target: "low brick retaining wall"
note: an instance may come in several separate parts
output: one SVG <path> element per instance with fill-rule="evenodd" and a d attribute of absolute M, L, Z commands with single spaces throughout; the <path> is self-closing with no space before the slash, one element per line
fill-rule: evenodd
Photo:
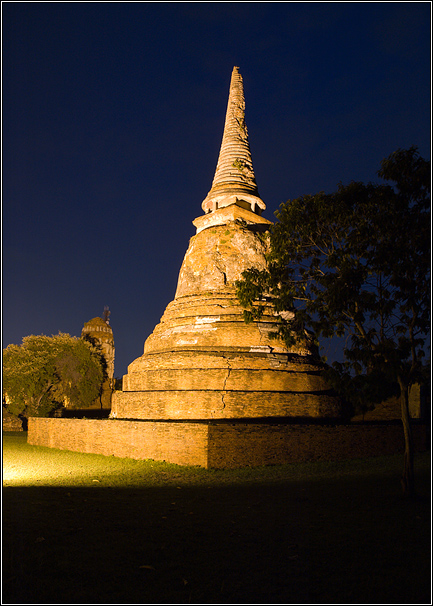
<path fill-rule="evenodd" d="M 385 455 L 404 451 L 404 438 L 401 424 L 367 424 L 339 425 L 305 424 L 263 425 L 247 424 L 209 425 L 208 466 L 216 468 L 233 468 L 237 467 L 289 463 L 317 460 L 336 460 Z M 425 451 L 428 447 L 426 426 L 416 425 L 413 429 L 414 446 L 416 451 Z"/>
<path fill-rule="evenodd" d="M 80 452 L 138 459 L 146 459 L 163 460 L 181 465 L 196 465 L 207 467 L 207 438 L 208 430 L 206 425 L 185 423 L 125 421 L 110 420 L 55 418 L 30 418 L 28 428 L 28 443 L 30 444 Z"/>
<path fill-rule="evenodd" d="M 403 430 L 400 424 L 363 423 L 347 425 L 298 424 L 239 422 L 188 422 L 69 419 L 63 418 L 29 418 L 28 439 L 29 444 L 87 453 L 130 458 L 160 460 L 181 465 L 196 465 L 208 468 L 230 468 L 298 462 L 310 460 L 335 460 L 351 458 L 362 458 L 402 452 L 404 448 Z M 428 450 L 427 425 L 415 424 L 413 430 L 415 451 Z"/>

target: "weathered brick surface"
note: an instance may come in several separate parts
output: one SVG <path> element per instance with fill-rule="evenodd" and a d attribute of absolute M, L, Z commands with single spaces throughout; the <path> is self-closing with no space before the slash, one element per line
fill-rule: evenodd
<path fill-rule="evenodd" d="M 258 351 L 251 353 L 247 348 L 243 350 L 239 348 L 222 350 L 215 348 L 211 349 L 207 348 L 191 350 L 170 351 L 170 368 L 177 369 L 197 368 L 212 369 L 222 368 L 227 369 L 257 369 L 268 368 L 299 372 L 317 373 L 323 367 L 310 357 L 302 356 L 293 356 L 286 353 L 279 353 L 271 352 L 267 349 L 263 352 Z M 146 370 L 163 369 L 167 368 L 167 359 L 166 352 L 149 353 L 137 359 L 128 366 L 128 374 L 140 373 Z"/>
<path fill-rule="evenodd" d="M 286 416 L 290 417 L 333 418 L 337 416 L 339 411 L 335 406 L 336 398 L 323 392 L 319 393 L 295 392 L 231 391 L 222 390 L 202 391 L 173 390 L 169 392 L 163 391 L 114 392 L 112 403 L 112 415 L 118 419 L 128 419 L 169 420 L 247 418 L 276 417 Z"/>
<path fill-rule="evenodd" d="M 208 272 L 212 276 L 218 270 L 210 262 L 210 268 L 200 268 L 200 262 L 196 259 L 197 276 L 193 273 L 194 259 L 189 260 L 191 266 L 190 273 L 195 279 L 194 284 L 189 283 L 189 273 L 186 278 L 181 267 L 179 285 L 186 281 L 189 289 L 198 288 L 195 293 L 180 296 L 168 304 L 162 318 L 146 341 L 144 347 L 144 354 L 152 354 L 158 352 L 178 351 L 204 348 L 211 349 L 220 348 L 223 352 L 241 348 L 246 352 L 265 347 L 270 351 L 288 352 L 286 346 L 280 341 L 271 338 L 271 333 L 276 330 L 275 319 L 271 307 L 268 305 L 260 322 L 246 324 L 243 317 L 243 309 L 239 304 L 233 282 L 224 284 L 229 267 L 228 262 L 224 257 L 220 257 L 218 273 L 221 277 L 221 285 L 215 285 L 211 291 L 211 279 L 206 278 Z M 299 353 L 303 355 L 310 353 L 307 347 L 301 344 L 291 349 L 292 353 Z M 198 235 L 203 241 L 199 250 L 207 250 L 208 243 L 205 239 L 208 229 Z M 235 271 L 233 279 L 241 279 L 241 272 L 247 267 L 242 267 L 240 271 Z M 236 226 L 221 226 L 228 231 L 234 230 Z M 245 254 L 249 251 L 245 243 Z M 185 258 L 189 259 L 187 251 Z"/>
<path fill-rule="evenodd" d="M 200 390 L 205 385 L 207 390 L 247 391 L 268 391 L 271 385 L 274 391 L 294 391 L 299 392 L 325 390 L 329 387 L 320 375 L 302 372 L 288 372 L 284 370 L 270 369 L 235 369 L 227 368 L 223 369 L 191 368 L 180 369 L 164 368 L 162 369 L 144 370 L 136 376 L 131 375 L 129 385 L 129 391 Z"/>
<path fill-rule="evenodd" d="M 199 465 L 207 468 L 207 441 L 208 433 L 207 426 L 198 424 L 154 423 L 135 421 L 42 418 L 29 418 L 28 440 L 30 444 L 80 452 L 138 459 L 146 459 L 163 460 L 181 465 Z"/>
<path fill-rule="evenodd" d="M 371 457 L 403 451 L 404 445 L 401 424 L 311 425 L 291 424 L 226 423 L 160 422 L 104 420 L 30 418 L 29 423 L 28 440 L 30 444 L 74 451 L 140 459 L 163 460 L 181 465 L 197 465 L 207 468 L 230 468 L 298 462 L 312 460 L 333 460 Z M 415 449 L 421 451 L 428 449 L 426 425 L 415 425 L 413 429 Z"/>
<path fill-rule="evenodd" d="M 276 464 L 318 460 L 338 460 L 356 458 L 364 458 L 403 452 L 404 448 L 403 430 L 399 424 L 380 425 L 376 424 L 339 425 L 332 426 L 322 425 L 259 425 L 236 423 L 237 424 L 222 425 L 210 424 L 209 429 L 209 445 L 208 466 L 212 468 L 233 468 L 247 466 Z M 413 427 L 415 450 L 424 451 L 427 447 L 426 425 Z"/>

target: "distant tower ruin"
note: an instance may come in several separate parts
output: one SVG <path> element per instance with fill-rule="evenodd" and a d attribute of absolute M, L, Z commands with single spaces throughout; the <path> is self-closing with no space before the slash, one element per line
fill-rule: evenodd
<path fill-rule="evenodd" d="M 242 78 L 236 66 L 232 73 L 223 137 L 214 179 L 211 188 L 202 205 L 205 214 L 195 219 L 196 235 L 192 237 L 181 268 L 174 300 L 168 305 L 160 322 L 145 342 L 143 355 L 130 364 L 123 380 L 123 391 L 113 393 L 112 416 L 121 419 L 173 420 L 250 419 L 283 417 L 300 418 L 333 418 L 340 414 L 340 405 L 319 373 L 321 368 L 307 341 L 289 350 L 281 340 L 272 339 L 270 335 L 276 329 L 274 312 L 269 304 L 261 321 L 249 324 L 244 323 L 243 310 L 236 296 L 235 281 L 240 279 L 243 271 L 250 268 L 265 269 L 268 240 L 265 234 L 272 222 L 260 216 L 266 205 L 259 196 L 253 168 L 245 119 L 245 108 Z"/>
<path fill-rule="evenodd" d="M 81 333 L 81 338 L 90 338 L 91 341 L 100 346 L 102 354 L 104 358 L 106 366 L 106 377 L 103 384 L 101 397 L 96 400 L 91 408 L 102 408 L 107 409 L 111 408 L 111 398 L 114 385 L 114 365 L 115 351 L 113 333 L 112 329 L 109 324 L 108 320 L 110 313 L 107 305 L 104 309 L 104 314 L 103 318 L 97 317 L 85 323 Z"/>

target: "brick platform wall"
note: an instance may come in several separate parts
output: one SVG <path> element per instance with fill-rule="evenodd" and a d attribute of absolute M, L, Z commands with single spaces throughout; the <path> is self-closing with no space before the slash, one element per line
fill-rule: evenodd
<path fill-rule="evenodd" d="M 310 460 L 335 460 L 351 458 L 362 458 L 402 452 L 404 448 L 403 432 L 400 424 L 307 425 L 299 424 L 226 423 L 170 422 L 42 418 L 29 418 L 28 439 L 29 444 L 74 451 L 140 459 L 162 460 L 181 465 L 196 465 L 208 468 L 229 468 L 299 462 Z M 413 425 L 415 451 L 423 451 L 429 448 L 426 425 Z"/>
<path fill-rule="evenodd" d="M 91 453 L 138 459 L 146 459 L 163 460 L 181 465 L 196 465 L 207 467 L 207 450 L 208 430 L 206 425 L 183 423 L 167 423 L 108 420 L 53 418 L 29 418 L 28 439 L 29 444 L 87 453 Z"/>
<path fill-rule="evenodd" d="M 235 467 L 288 463 L 317 460 L 335 460 L 385 455 L 404 451 L 404 438 L 401 424 L 373 424 L 369 423 L 348 425 L 310 425 L 296 424 L 274 425 L 239 424 L 209 425 L 209 445 L 208 466 L 214 468 L 237 468 Z M 414 446 L 416 451 L 425 451 L 428 447 L 426 425 L 413 425 Z"/>

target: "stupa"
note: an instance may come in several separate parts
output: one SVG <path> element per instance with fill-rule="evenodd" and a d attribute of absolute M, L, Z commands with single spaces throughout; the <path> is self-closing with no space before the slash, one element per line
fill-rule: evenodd
<path fill-rule="evenodd" d="M 119 419 L 162 420 L 233 420 L 291 418 L 337 418 L 340 413 L 340 403 L 333 395 L 321 375 L 322 368 L 308 341 L 290 349 L 269 335 L 275 330 L 276 319 L 270 305 L 260 322 L 245 323 L 242 309 L 236 296 L 235 282 L 240 279 L 244 270 L 251 268 L 265 269 L 268 246 L 267 232 L 272 222 L 261 216 L 266 207 L 259 195 L 254 173 L 245 120 L 245 104 L 242 75 L 235 66 L 232 73 L 222 142 L 212 187 L 201 205 L 204 213 L 193 221 L 197 233 L 191 239 L 180 270 L 175 297 L 168 305 L 159 323 L 145 342 L 143 355 L 131 363 L 123 380 L 122 391 L 113 392 L 111 417 Z"/>
<path fill-rule="evenodd" d="M 391 454 L 401 449 L 401 429 L 395 424 L 345 423 L 341 416 L 340 401 L 328 388 L 321 375 L 322 366 L 308 340 L 289 350 L 281 341 L 272 339 L 276 318 L 270 305 L 260 322 L 245 324 L 234 284 L 247 268 L 265 268 L 269 240 L 267 235 L 271 222 L 260 215 L 266 207 L 258 192 L 247 135 L 242 77 L 235 66 L 232 75 L 222 144 L 212 186 L 202 205 L 204 213 L 193 221 L 196 230 L 182 263 L 174 300 L 169 303 L 159 323 L 145 342 L 143 355 L 132 362 L 123 380 L 123 390 L 113 392 L 110 419 L 54 418 L 30 417 L 28 429 L 28 444 L 103 455 L 157 460 L 182 465 L 198 465 L 208 469 L 278 464 L 312 460 L 334 460 Z M 417 439 L 419 450 L 427 449 L 426 433 L 419 425 Z"/>

